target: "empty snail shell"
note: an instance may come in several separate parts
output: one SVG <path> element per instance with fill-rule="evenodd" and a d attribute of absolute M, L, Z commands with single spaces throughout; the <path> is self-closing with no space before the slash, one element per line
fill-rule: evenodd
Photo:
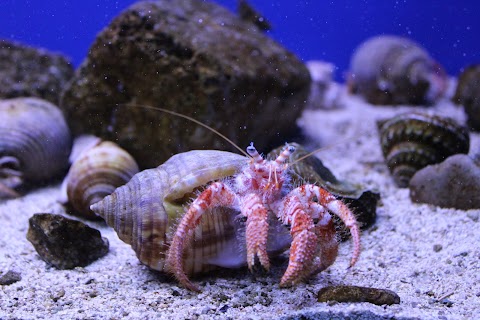
<path fill-rule="evenodd" d="M 462 73 L 459 78 L 455 94 L 453 100 L 455 103 L 463 105 L 468 118 L 467 123 L 472 130 L 480 131 L 480 64 L 467 67 Z"/>
<path fill-rule="evenodd" d="M 35 184 L 47 181 L 65 171 L 68 166 L 68 158 L 70 153 L 72 141 L 70 132 L 60 110 L 54 104 L 38 98 L 17 98 L 0 101 L 0 190 L 5 190 L 1 194 L 8 196 L 10 190 L 10 195 L 15 195 L 14 189 L 23 186 L 27 183 Z"/>
<path fill-rule="evenodd" d="M 73 208 L 75 213 L 86 218 L 99 218 L 90 209 L 91 205 L 101 200 L 106 196 L 112 193 L 116 188 L 121 186 L 128 182 L 139 170 L 138 166 L 134 159 L 128 153 L 113 142 L 103 141 L 99 138 L 92 136 L 81 136 L 75 140 L 71 158 L 75 158 L 66 177 L 63 184 L 64 196 Z M 62 202 L 66 202 L 64 198 Z"/>
<path fill-rule="evenodd" d="M 379 122 L 379 127 L 382 151 L 387 163 L 396 183 L 400 187 L 407 187 L 411 178 L 416 171 L 428 165 L 441 162 L 451 155 L 461 153 L 468 153 L 470 140 L 467 128 L 458 124 L 452 119 L 444 117 L 416 112 L 412 112 L 399 115 L 383 122 Z"/>
<path fill-rule="evenodd" d="M 107 223 L 115 229 L 120 239 L 131 245 L 140 261 L 154 270 L 163 271 L 165 256 L 175 229 L 176 224 L 184 212 L 184 205 L 188 204 L 195 192 L 205 186 L 208 182 L 230 176 L 239 171 L 249 161 L 245 157 L 229 152 L 209 150 L 199 150 L 177 154 L 157 168 L 145 170 L 137 174 L 125 185 L 116 189 L 113 193 L 90 207 L 96 214 L 104 218 Z M 195 230 L 194 240 L 186 253 L 185 270 L 189 275 L 209 271 L 216 266 L 227 267 L 237 267 L 246 263 L 245 241 L 242 237 L 244 225 L 242 219 L 238 218 L 238 212 L 223 208 L 216 208 L 214 213 L 204 215 L 199 226 Z M 287 248 L 291 240 L 288 230 L 281 225 L 277 219 L 272 218 L 268 249 L 271 253 L 283 251 Z"/>
<path fill-rule="evenodd" d="M 357 48 L 351 60 L 349 84 L 350 91 L 362 95 L 371 104 L 421 104 L 432 103 L 445 94 L 448 85 L 446 74 L 440 66 L 429 55 L 424 49 L 414 42 L 406 38 L 384 35 L 368 39 Z"/>

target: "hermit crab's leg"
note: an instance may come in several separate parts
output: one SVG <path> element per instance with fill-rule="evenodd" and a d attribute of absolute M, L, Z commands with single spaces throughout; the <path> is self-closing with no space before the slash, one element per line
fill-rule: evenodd
<path fill-rule="evenodd" d="M 264 205 L 260 196 L 255 193 L 249 193 L 242 199 L 241 208 L 241 213 L 247 217 L 246 226 L 247 265 L 252 272 L 255 264 L 255 258 L 257 257 L 261 265 L 265 270 L 269 270 L 270 265 L 267 251 L 268 227 L 268 210 Z"/>
<path fill-rule="evenodd" d="M 335 226 L 331 217 L 329 213 L 325 213 L 319 220 L 316 224 L 315 231 L 317 235 L 318 240 L 316 257 L 314 261 L 314 264 L 309 274 L 310 275 L 316 274 L 324 270 L 333 264 L 338 254 L 338 243 L 336 233 Z M 318 202 L 314 204 L 319 205 Z"/>
<path fill-rule="evenodd" d="M 233 192 L 226 184 L 219 182 L 215 182 L 203 191 L 193 202 L 186 213 L 182 218 L 177 228 L 168 252 L 166 262 L 166 268 L 169 272 L 173 273 L 177 280 L 185 287 L 193 291 L 201 291 L 190 281 L 185 273 L 183 263 L 183 257 L 185 250 L 185 246 L 189 244 L 192 239 L 195 227 L 200 223 L 202 215 L 210 208 L 221 206 L 230 207 L 234 207 L 238 206 L 237 196 Z"/>
<path fill-rule="evenodd" d="M 297 194 L 305 200 L 310 201 L 314 198 L 317 198 L 319 204 L 325 208 L 330 212 L 338 216 L 349 229 L 353 240 L 353 253 L 349 267 L 351 267 L 357 262 L 360 252 L 360 235 L 359 226 L 355 217 L 351 210 L 342 202 L 338 200 L 330 193 L 324 189 L 312 184 L 308 184 L 299 187 L 291 191 L 290 194 Z"/>
<path fill-rule="evenodd" d="M 295 194 L 289 194 L 284 199 L 277 214 L 284 224 L 289 224 L 291 227 L 290 232 L 293 239 L 290 249 L 290 254 L 288 267 L 281 280 L 280 286 L 285 287 L 293 285 L 299 282 L 308 275 L 309 275 L 312 269 L 317 249 L 318 238 L 316 232 L 314 222 L 312 216 L 307 213 L 303 201 Z"/>

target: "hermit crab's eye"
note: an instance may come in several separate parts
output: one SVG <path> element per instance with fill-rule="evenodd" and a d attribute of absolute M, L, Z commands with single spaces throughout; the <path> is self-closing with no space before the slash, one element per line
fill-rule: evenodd
<path fill-rule="evenodd" d="M 296 150 L 294 146 L 289 145 L 288 144 L 287 149 L 289 153 L 294 153 L 295 151 Z"/>
<path fill-rule="evenodd" d="M 247 153 L 249 153 L 251 155 L 255 153 L 256 151 L 255 147 L 253 146 L 253 142 L 251 142 L 251 144 L 247 147 L 246 151 L 247 149 Z"/>

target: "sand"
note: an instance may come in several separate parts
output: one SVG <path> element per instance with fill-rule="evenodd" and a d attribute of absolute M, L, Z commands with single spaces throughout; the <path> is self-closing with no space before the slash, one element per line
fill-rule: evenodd
<path fill-rule="evenodd" d="M 130 247 L 119 240 L 114 231 L 101 223 L 88 222 L 110 240 L 110 253 L 87 267 L 70 270 L 57 270 L 43 262 L 26 238 L 29 217 L 37 212 L 64 213 L 63 207 L 55 201 L 60 192 L 58 184 L 39 189 L 21 198 L 0 203 L 0 273 L 12 270 L 20 273 L 22 280 L 0 288 L 0 319 L 232 319 L 475 319 L 480 308 L 480 210 L 466 211 L 440 208 L 424 204 L 414 204 L 410 201 L 408 189 L 400 189 L 395 186 L 381 155 L 375 121 L 413 108 L 409 107 L 373 107 L 354 97 L 344 97 L 343 108 L 332 110 L 306 110 L 299 122 L 311 144 L 332 146 L 316 154 L 339 178 L 362 184 L 381 193 L 376 225 L 362 234 L 362 251 L 360 259 L 353 269 L 347 269 L 352 247 L 350 242 L 342 243 L 336 263 L 327 270 L 295 288 L 279 289 L 278 282 L 286 266 L 285 258 L 276 259 L 269 274 L 255 278 L 244 268 L 231 271 L 221 271 L 195 280 L 203 290 L 200 294 L 190 292 L 180 287 L 169 277 L 150 270 L 139 263 Z M 389 306 L 378 306 L 367 303 L 316 303 L 316 293 L 326 285 L 356 285 L 393 290 L 401 297 L 401 304 Z M 465 121 L 461 109 L 444 100 L 430 110 Z M 479 150 L 480 135 L 472 134 L 472 150 Z"/>

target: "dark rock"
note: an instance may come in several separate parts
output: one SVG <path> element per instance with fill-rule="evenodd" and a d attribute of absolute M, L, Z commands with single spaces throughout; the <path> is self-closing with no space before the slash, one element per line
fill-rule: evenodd
<path fill-rule="evenodd" d="M 325 287 L 320 290 L 317 297 L 318 302 L 336 301 L 339 302 L 366 302 L 378 305 L 385 305 L 400 304 L 400 297 L 394 292 L 390 290 L 356 286 L 328 286 L 330 287 Z"/>
<path fill-rule="evenodd" d="M 471 130 L 480 131 L 480 64 L 476 64 L 468 67 L 461 73 L 459 77 L 455 94 L 452 100 L 454 103 L 463 105 L 465 112 L 467 115 L 467 122 Z"/>
<path fill-rule="evenodd" d="M 238 14 L 241 19 L 245 21 L 250 22 L 256 26 L 263 31 L 267 31 L 271 30 L 271 25 L 269 21 L 261 14 L 256 10 L 245 0 L 238 0 Z"/>
<path fill-rule="evenodd" d="M 70 62 L 62 55 L 50 52 L 44 49 L 26 46 L 19 43 L 5 40 L 0 40 L 0 98 L 30 97 L 31 96 L 42 98 L 55 104 L 59 103 L 61 91 L 66 83 L 73 75 L 74 70 Z"/>
<path fill-rule="evenodd" d="M 451 208 L 455 208 L 464 210 L 480 208 L 480 172 L 480 168 L 476 162 L 467 155 L 462 154 L 458 154 L 449 157 L 441 163 L 436 165 L 430 165 L 419 171 L 413 176 L 410 182 L 410 197 L 413 202 L 433 204 L 440 207 Z"/>
<path fill-rule="evenodd" d="M 79 221 L 69 219 L 60 215 L 46 214 L 35 214 L 29 220 L 29 229 L 27 235 L 27 239 L 31 242 L 42 259 L 59 269 L 71 269 L 78 266 L 83 267 L 100 258 L 107 254 L 109 246 L 107 238 L 102 238 L 99 231 L 90 227 Z"/>
<path fill-rule="evenodd" d="M 157 166 L 173 154 L 192 149 L 233 149 L 229 144 L 215 134 L 192 122 L 157 111 L 131 106 L 136 105 L 157 106 L 188 115 L 219 130 L 244 148 L 253 140 L 258 150 L 267 150 L 268 146 L 284 142 L 296 129 L 295 120 L 300 114 L 307 98 L 310 82 L 308 70 L 297 58 L 261 32 L 223 8 L 210 2 L 187 0 L 172 1 L 164 0 L 152 2 L 138 2 L 122 13 L 98 35 L 81 67 L 77 70 L 73 80 L 64 93 L 61 106 L 65 110 L 74 133 L 91 133 L 116 142 L 130 153 L 143 168 Z"/>
<path fill-rule="evenodd" d="M 22 278 L 20 273 L 15 271 L 10 270 L 0 276 L 0 285 L 10 285 L 21 280 Z"/>

